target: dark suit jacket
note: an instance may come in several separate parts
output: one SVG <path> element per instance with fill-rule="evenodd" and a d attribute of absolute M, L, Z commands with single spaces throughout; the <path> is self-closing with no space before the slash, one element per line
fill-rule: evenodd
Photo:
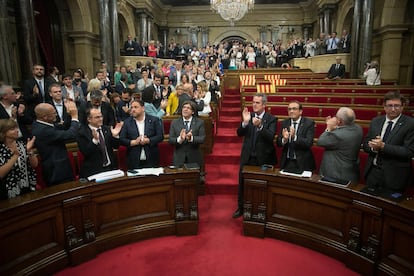
<path fill-rule="evenodd" d="M 404 190 L 410 183 L 412 175 L 411 159 L 414 157 L 414 119 L 405 115 L 401 115 L 392 130 L 386 142 L 383 150 L 379 154 L 382 161 L 382 169 L 384 172 L 384 179 L 386 187 L 387 188 L 395 190 Z M 363 144 L 364 151 L 369 154 L 364 173 L 364 176 L 367 177 L 373 165 L 373 161 L 377 153 L 373 152 L 368 145 L 369 140 L 381 135 L 382 128 L 385 121 L 385 116 L 380 116 L 373 119 L 371 123 L 366 137 Z"/>
<path fill-rule="evenodd" d="M 103 125 L 110 126 L 114 126 L 115 124 L 115 116 L 114 111 L 110 104 L 106 102 L 102 102 L 101 107 L 101 111 L 103 118 Z M 93 107 L 90 102 L 87 102 L 85 105 L 81 105 L 78 111 L 79 116 L 79 120 L 82 125 L 88 125 L 86 114 L 86 110 Z"/>
<path fill-rule="evenodd" d="M 51 101 L 51 98 L 48 91 L 49 83 L 46 79 L 45 77 L 44 80 L 44 90 L 45 96 L 43 97 L 40 91 L 40 88 L 36 79 L 34 78 L 30 78 L 32 79 L 25 80 L 23 86 L 23 97 L 26 107 L 26 108 L 29 112 L 29 115 L 35 118 L 34 109 L 37 104 Z M 39 93 L 37 95 L 33 94 L 33 89 L 35 86 L 39 89 Z"/>
<path fill-rule="evenodd" d="M 156 117 L 146 114 L 145 117 L 144 135 L 150 139 L 150 143 L 143 146 L 139 145 L 135 146 L 130 146 L 131 140 L 135 140 L 138 136 L 142 135 L 139 131 L 134 117 L 129 117 L 125 120 L 120 135 L 120 143 L 125 146 L 127 146 L 127 165 L 128 169 L 134 169 L 143 167 L 140 157 L 142 148 L 144 149 L 146 155 L 147 167 L 159 167 L 160 153 L 158 147 L 158 143 L 162 142 L 164 138 L 162 123 L 160 119 Z"/>
<path fill-rule="evenodd" d="M 266 112 L 262 119 L 263 128 L 257 132 L 256 145 L 255 143 L 256 154 L 259 164 L 268 164 L 272 165 L 277 163 L 277 160 L 274 142 L 274 138 L 276 134 L 277 122 L 277 118 L 269 113 Z M 252 124 L 252 118 L 248 124 L 244 129 L 241 123 L 237 130 L 237 135 L 240 137 L 244 137 L 241 153 L 240 164 L 243 165 L 247 164 L 249 159 L 252 152 L 252 141 L 255 130 L 256 132 L 256 127 Z M 253 112 L 250 116 L 254 117 Z"/>
<path fill-rule="evenodd" d="M 300 169 L 303 170 L 313 171 L 315 168 L 315 162 L 313 154 L 311 150 L 313 143 L 315 128 L 315 122 L 310 119 L 305 117 L 301 117 L 300 123 L 297 127 L 296 137 L 296 141 L 291 141 L 294 145 L 294 150 L 296 157 L 297 163 Z M 282 123 L 277 140 L 277 145 L 284 148 L 283 149 L 280 162 L 280 168 L 284 168 L 286 164 L 288 154 L 289 142 L 283 145 L 282 140 L 282 132 L 284 128 L 290 129 L 291 123 L 291 119 L 285 119 Z"/>
<path fill-rule="evenodd" d="M 343 126 L 331 131 L 322 133 L 318 140 L 317 144 L 325 148 L 320 168 L 320 173 L 322 176 L 326 176 L 345 181 L 351 181 L 357 183 L 360 181 L 359 174 L 360 174 L 359 165 L 359 153 L 362 140 L 362 130 L 360 126 L 356 124 Z"/>
<path fill-rule="evenodd" d="M 97 173 L 117 169 L 117 161 L 114 154 L 113 148 L 119 148 L 119 139 L 113 137 L 109 126 L 102 126 L 102 131 L 104 136 L 106 147 L 111 164 L 107 167 L 103 167 L 103 156 L 99 144 L 93 143 L 92 139 L 93 139 L 91 127 L 87 126 L 81 126 L 79 133 L 77 137 L 77 141 L 78 147 L 84 158 L 81 166 L 80 167 L 80 177 L 85 178 Z"/>
<path fill-rule="evenodd" d="M 174 154 L 173 159 L 173 164 L 176 166 L 181 166 L 185 163 L 196 163 L 202 166 L 204 162 L 199 146 L 204 143 L 205 139 L 205 129 L 203 120 L 193 115 L 191 122 L 190 129 L 192 130 L 193 140 L 192 142 L 187 141 L 187 140 L 180 144 L 177 141 L 177 139 L 180 135 L 181 130 L 185 127 L 184 121 L 182 117 L 172 120 L 169 133 L 169 143 L 175 146 Z"/>
<path fill-rule="evenodd" d="M 130 55 L 128 56 L 137 55 L 138 47 L 137 41 L 131 40 L 131 45 L 127 39 L 124 44 L 125 55 Z"/>
<path fill-rule="evenodd" d="M 54 123 L 55 126 L 59 129 L 64 130 L 69 129 L 69 128 L 71 124 L 71 116 L 69 113 L 68 114 L 65 106 L 62 102 L 63 107 L 62 118 L 60 118 L 57 111 L 57 107 L 55 105 L 53 101 L 49 102 L 55 109 L 56 111 L 56 120 Z"/>
<path fill-rule="evenodd" d="M 339 69 L 336 69 L 336 63 L 334 64 L 332 64 L 328 72 L 328 78 L 331 79 L 335 77 L 345 78 L 345 66 L 344 64 L 340 64 Z"/>
<path fill-rule="evenodd" d="M 32 124 L 32 132 L 35 137 L 36 135 L 35 145 L 41 158 L 42 169 L 45 182 L 48 186 L 62 183 L 74 180 L 73 172 L 66 147 L 66 141 L 75 139 L 78 132 L 79 124 L 77 121 L 72 121 L 70 128 L 67 130 L 59 130 L 55 127 L 36 121 Z"/>
<path fill-rule="evenodd" d="M 22 116 L 17 115 L 17 122 L 20 130 L 25 141 L 32 136 L 27 126 L 32 124 L 33 120 L 33 117 L 32 117 L 27 114 L 27 109 Z M 0 119 L 9 119 L 10 117 L 9 115 L 3 106 L 3 105 L 0 104 Z M 18 109 L 18 104 L 16 106 Z"/>

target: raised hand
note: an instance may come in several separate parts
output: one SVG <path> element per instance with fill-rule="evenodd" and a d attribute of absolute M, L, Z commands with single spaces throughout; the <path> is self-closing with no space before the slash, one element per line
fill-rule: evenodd
<path fill-rule="evenodd" d="M 29 152 L 33 150 L 34 148 L 36 138 L 34 135 L 31 139 L 29 138 L 28 137 L 26 146 L 27 152 Z"/>
<path fill-rule="evenodd" d="M 248 124 L 251 118 L 251 115 L 247 107 L 246 106 L 243 110 L 242 114 L 243 120 L 244 123 L 247 124 Z"/>
<path fill-rule="evenodd" d="M 115 137 L 119 136 L 119 134 L 122 128 L 123 124 L 123 122 L 119 122 L 121 123 L 118 123 L 114 126 L 116 127 L 112 127 L 111 125 L 111 132 L 113 137 Z"/>

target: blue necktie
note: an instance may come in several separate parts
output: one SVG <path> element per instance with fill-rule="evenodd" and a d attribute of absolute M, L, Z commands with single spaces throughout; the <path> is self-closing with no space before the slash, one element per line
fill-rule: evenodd
<path fill-rule="evenodd" d="M 383 142 L 386 142 L 390 133 L 391 133 L 392 128 L 393 124 L 393 121 L 388 121 L 388 124 L 382 139 Z"/>

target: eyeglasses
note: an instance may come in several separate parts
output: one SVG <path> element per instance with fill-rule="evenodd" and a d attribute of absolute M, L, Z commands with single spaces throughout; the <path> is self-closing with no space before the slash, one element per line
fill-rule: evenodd
<path fill-rule="evenodd" d="M 386 104 L 385 107 L 389 109 L 393 109 L 391 108 L 397 109 L 401 108 L 402 105 L 400 104 L 393 104 L 395 105 L 391 104 Z"/>
<path fill-rule="evenodd" d="M 289 110 L 288 111 L 294 110 L 293 111 L 299 110 L 299 108 L 297 107 L 291 107 L 287 109 Z"/>

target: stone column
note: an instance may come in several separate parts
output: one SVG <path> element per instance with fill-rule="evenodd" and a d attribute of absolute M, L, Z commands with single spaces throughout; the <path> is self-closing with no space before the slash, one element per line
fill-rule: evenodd
<path fill-rule="evenodd" d="M 73 67 L 77 66 L 81 66 L 88 74 L 88 75 L 93 77 L 96 69 L 94 66 L 93 60 L 100 57 L 95 53 L 93 45 L 98 45 L 100 42 L 100 35 L 88 32 L 81 32 L 77 31 L 73 32 L 67 34 L 69 38 L 73 40 L 74 50 L 76 54 L 73 61 L 70 61 Z"/>
<path fill-rule="evenodd" d="M 192 41 L 192 45 L 194 46 L 198 46 L 198 33 L 200 29 L 198 26 L 194 26 L 192 27 L 188 27 L 188 31 L 190 34 L 190 40 Z"/>
<path fill-rule="evenodd" d="M 403 28 L 400 26 L 388 26 L 377 35 L 380 35 L 382 41 L 380 66 L 381 68 L 381 77 L 384 79 L 391 79 L 400 81 L 400 60 L 402 49 L 403 36 L 404 32 L 407 32 L 407 28 Z"/>
<path fill-rule="evenodd" d="M 359 61 L 358 63 L 360 48 L 359 50 L 360 38 L 359 36 L 360 32 L 361 24 L 362 4 L 362 0 L 355 0 L 354 7 L 353 21 L 352 25 L 351 40 L 351 53 L 350 66 L 351 64 L 350 73 L 350 77 L 353 78 L 357 78 L 359 74 Z"/>
<path fill-rule="evenodd" d="M 148 38 L 147 31 L 147 15 L 143 12 L 142 12 L 139 14 L 141 23 L 141 28 L 140 37 L 141 43 L 145 41 L 147 41 L 147 36 Z"/>
<path fill-rule="evenodd" d="M 100 33 L 100 44 L 101 60 L 106 62 L 109 68 L 113 65 L 112 54 L 113 53 L 112 46 L 112 27 L 110 17 L 109 4 L 109 0 L 98 0 L 99 7 Z"/>
<path fill-rule="evenodd" d="M 206 46 L 209 42 L 209 31 L 210 31 L 209 27 L 201 27 L 200 30 L 201 30 L 202 38 L 202 47 L 206 47 Z"/>
<path fill-rule="evenodd" d="M 154 39 L 155 40 L 154 36 L 153 38 L 152 35 L 152 17 L 151 19 L 148 15 L 147 18 L 147 37 L 146 39 L 149 43 L 149 41 Z"/>
<path fill-rule="evenodd" d="M 325 8 L 323 12 L 324 12 L 324 27 L 325 33 L 331 33 L 332 29 L 331 31 L 331 10 L 329 8 Z"/>
<path fill-rule="evenodd" d="M 161 27 L 159 28 L 162 33 L 162 42 L 164 46 L 163 56 L 166 57 L 167 57 L 168 41 L 167 42 L 169 30 L 167 26 L 163 27 Z"/>
<path fill-rule="evenodd" d="M 119 38 L 119 34 L 118 13 L 118 9 L 117 0 L 110 0 L 111 19 L 112 27 L 112 33 L 111 31 L 112 37 L 113 50 L 112 55 L 112 64 L 108 64 L 109 67 L 112 72 L 114 69 L 114 65 L 119 63 L 120 51 Z"/>
<path fill-rule="evenodd" d="M 13 76 L 12 71 L 12 65 L 16 61 L 12 61 L 13 55 L 11 49 L 11 45 L 8 34 L 9 28 L 9 20 L 8 15 L 7 0 L 0 0 L 0 6 L 3 7 L 0 11 L 0 37 L 2 38 L 0 41 L 0 78 L 5 84 L 15 85 L 16 80 Z M 26 67 L 30 68 L 30 65 Z"/>
<path fill-rule="evenodd" d="M 303 26 L 302 24 L 303 31 L 303 35 L 305 43 L 309 38 L 309 36 L 312 32 L 312 26 L 313 28 L 312 24 L 304 24 Z"/>
<path fill-rule="evenodd" d="M 36 63 L 41 63 L 40 57 L 36 35 L 36 24 L 35 24 L 32 1 L 23 0 L 19 0 L 19 22 L 17 22 L 20 48 L 20 63 L 26 65 L 21 68 L 23 78 L 29 78 L 32 74 L 32 66 Z M 7 6 L 1 6 L 6 8 Z M 7 14 L 7 9 L 5 11 Z"/>
<path fill-rule="evenodd" d="M 280 27 L 278 26 L 279 27 L 273 26 L 269 26 L 268 30 L 270 31 L 271 35 L 271 40 L 273 43 L 277 43 L 276 42 L 279 38 L 279 33 Z"/>
<path fill-rule="evenodd" d="M 267 26 L 261 25 L 263 26 L 259 26 L 257 29 L 259 32 L 259 37 L 261 41 L 265 43 L 267 40 L 267 28 L 268 30 Z"/>
<path fill-rule="evenodd" d="M 373 0 L 364 0 L 362 7 L 362 19 L 361 30 L 360 35 L 361 33 L 359 48 L 359 56 L 358 61 L 360 74 L 364 69 L 365 63 L 371 60 L 372 39 L 373 19 L 373 10 L 374 6 Z"/>
<path fill-rule="evenodd" d="M 322 33 L 326 33 L 324 19 L 324 14 L 321 10 L 320 12 L 319 15 L 319 32 Z"/>

